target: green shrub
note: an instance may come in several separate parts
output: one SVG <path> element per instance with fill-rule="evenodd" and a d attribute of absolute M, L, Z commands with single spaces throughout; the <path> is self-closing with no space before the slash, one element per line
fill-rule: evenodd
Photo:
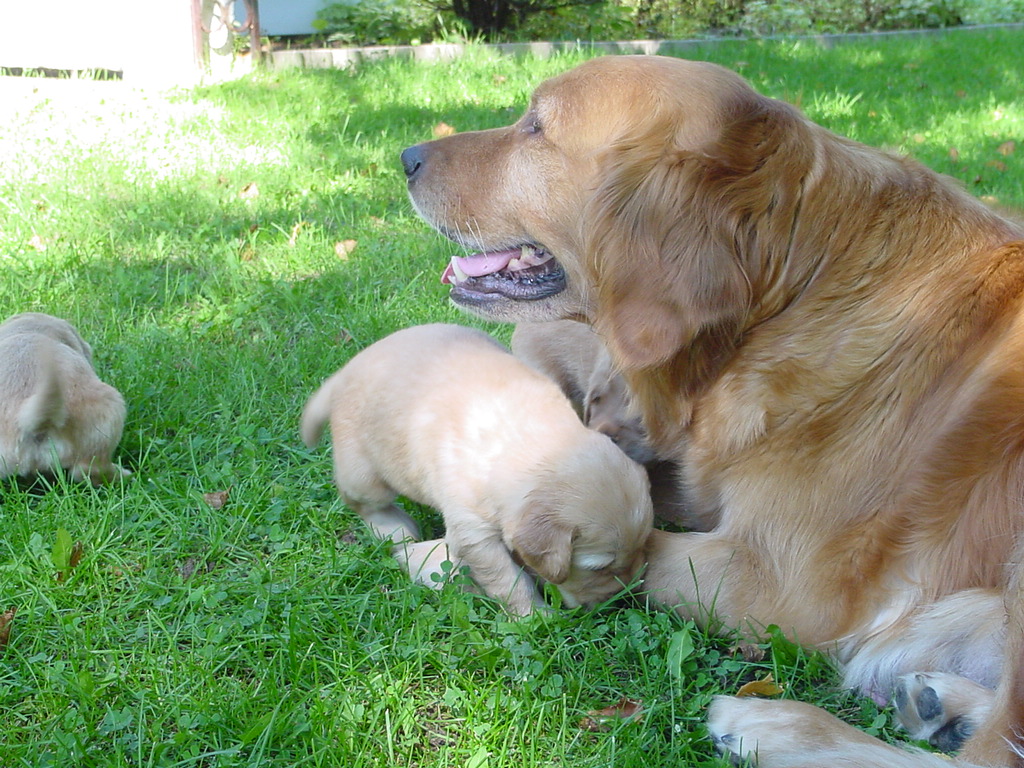
<path fill-rule="evenodd" d="M 592 5 L 557 8 L 539 12 L 527 18 L 511 35 L 518 40 L 611 40 L 630 39 L 637 36 L 637 29 L 631 9 L 620 3 L 608 2 Z"/>
<path fill-rule="evenodd" d="M 748 36 L 837 33 L 943 27 L 1024 21 L 1024 0 L 608 0 L 598 3 L 557 7 L 526 14 L 497 37 L 507 40 L 575 40 L 676 39 L 706 35 L 739 34 Z M 465 29 L 450 11 L 439 11 L 441 0 L 342 0 L 324 7 L 314 25 L 327 35 L 329 41 L 343 45 L 412 44 L 454 37 L 465 38 Z"/>
<path fill-rule="evenodd" d="M 957 26 L 964 23 L 964 9 L 969 0 L 894 0 L 890 2 L 874 2 L 854 3 L 847 0 L 804 0 L 800 2 L 789 0 L 752 0 L 745 4 L 739 26 L 745 35 L 829 33 L 857 32 Z"/>
<path fill-rule="evenodd" d="M 437 12 L 418 0 L 346 0 L 329 4 L 319 11 L 313 27 L 326 35 L 329 42 L 347 45 L 390 45 L 415 44 L 432 40 L 438 28 Z"/>

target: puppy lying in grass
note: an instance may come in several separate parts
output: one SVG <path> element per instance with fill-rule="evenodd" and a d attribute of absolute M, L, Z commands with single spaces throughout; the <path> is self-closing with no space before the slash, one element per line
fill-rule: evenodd
<path fill-rule="evenodd" d="M 503 602 L 511 614 L 525 616 L 543 604 L 531 574 L 557 585 L 566 605 L 593 604 L 612 597 L 633 579 L 643 563 L 643 547 L 652 524 L 651 502 L 643 469 L 627 457 L 605 436 L 583 426 L 557 385 L 519 361 L 484 332 L 460 326 L 435 324 L 401 330 L 367 348 L 327 381 L 306 403 L 301 424 L 302 439 L 312 448 L 329 419 L 332 434 L 336 485 L 343 500 L 355 509 L 378 537 L 396 542 L 394 553 L 414 578 L 432 585 L 445 560 L 469 568 L 471 577 L 484 593 Z M 441 511 L 447 532 L 443 541 L 419 542 L 419 527 L 394 501 L 399 494 Z"/>
<path fill-rule="evenodd" d="M 131 474 L 112 462 L 112 455 L 121 437 L 126 411 L 123 399 L 118 391 L 100 380 L 93 369 L 91 349 L 72 325 L 61 319 L 42 313 L 24 313 L 13 316 L 0 325 L 0 478 L 15 475 L 26 477 L 66 469 L 75 480 L 88 479 L 96 484 Z"/>

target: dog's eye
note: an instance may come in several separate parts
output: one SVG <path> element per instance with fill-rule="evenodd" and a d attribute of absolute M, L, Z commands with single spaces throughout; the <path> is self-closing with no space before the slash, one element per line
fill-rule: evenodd
<path fill-rule="evenodd" d="M 542 131 L 542 127 L 540 119 L 534 116 L 528 116 L 525 121 L 524 131 L 529 134 L 540 134 Z"/>

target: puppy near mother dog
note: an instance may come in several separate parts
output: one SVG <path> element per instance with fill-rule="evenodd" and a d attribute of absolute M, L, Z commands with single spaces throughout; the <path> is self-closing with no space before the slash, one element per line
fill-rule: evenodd
<path fill-rule="evenodd" d="M 1024 230 L 921 164 L 844 139 L 811 122 L 794 107 L 756 93 L 740 76 L 714 64 L 653 56 L 610 56 L 591 60 L 538 86 L 520 120 L 505 128 L 459 134 L 407 148 L 401 156 L 413 205 L 428 222 L 474 255 L 455 256 L 444 274 L 453 301 L 483 317 L 513 322 L 579 319 L 595 326 L 629 385 L 655 451 L 680 465 L 679 497 L 712 528 L 705 532 L 651 533 L 644 584 L 648 598 L 704 623 L 711 617 L 754 632 L 769 624 L 836 655 L 850 686 L 894 704 L 911 734 L 960 751 L 961 764 L 1024 767 Z M 811 709 L 725 697 L 715 702 L 710 730 L 723 750 L 751 756 L 762 766 L 849 765 L 884 768 L 897 763 L 833 718 L 816 713 L 813 727 L 793 728 Z M 929 759 L 907 752 L 900 765 L 930 765 Z"/>
<path fill-rule="evenodd" d="M 73 479 L 103 482 L 131 474 L 113 462 L 112 455 L 121 438 L 126 412 L 124 401 L 118 390 L 98 379 L 92 365 L 92 350 L 72 325 L 65 320 L 41 313 L 21 313 L 0 324 L 0 478 L 16 475 L 26 477 L 66 470 Z"/>
<path fill-rule="evenodd" d="M 612 597 L 629 584 L 643 564 L 643 548 L 652 524 L 652 508 L 643 468 L 628 459 L 606 436 L 584 428 L 558 386 L 513 357 L 504 347 L 480 330 L 438 323 L 398 331 L 360 352 L 309 399 L 302 415 L 301 432 L 306 445 L 315 445 L 328 421 L 332 438 L 335 481 L 340 495 L 380 538 L 395 540 L 394 554 L 407 565 L 412 575 L 430 584 L 428 572 L 448 557 L 456 566 L 467 565 L 472 579 L 486 594 L 503 602 L 512 615 L 527 615 L 543 603 L 531 574 L 557 586 L 566 605 L 591 605 Z M 400 495 L 440 510 L 445 522 L 445 541 L 420 542 L 418 525 L 394 500 Z"/>
<path fill-rule="evenodd" d="M 676 487 L 677 466 L 671 461 L 661 460 L 655 455 L 631 398 L 625 378 L 616 369 L 606 346 L 590 325 L 572 320 L 558 320 L 549 322 L 519 323 L 511 337 L 511 348 L 514 355 L 556 382 L 571 402 L 585 425 L 608 436 L 631 458 L 644 465 L 648 474 L 655 518 L 692 530 L 708 530 L 710 525 L 690 512 L 680 501 Z"/>
<path fill-rule="evenodd" d="M 628 456 L 641 464 L 655 459 L 639 417 L 630 407 L 628 388 L 623 377 L 615 369 L 607 349 L 593 329 L 587 324 L 566 320 L 544 323 L 524 323 L 517 325 L 511 339 L 511 349 L 514 355 L 555 381 L 573 404 L 585 425 L 609 436 Z"/>

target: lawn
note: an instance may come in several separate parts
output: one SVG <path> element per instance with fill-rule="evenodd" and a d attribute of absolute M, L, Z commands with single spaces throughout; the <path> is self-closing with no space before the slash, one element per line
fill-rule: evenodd
<path fill-rule="evenodd" d="M 772 675 L 787 695 L 810 700 L 885 738 L 897 738 L 889 711 L 841 690 L 829 662 L 767 629 L 754 645 L 713 636 L 667 612 L 648 610 L 628 599 L 590 611 L 561 611 L 512 623 L 491 603 L 450 588 L 440 594 L 411 584 L 332 490 L 328 444 L 308 451 L 296 434 L 299 411 L 316 386 L 360 349 L 398 328 L 435 320 L 481 325 L 450 306 L 438 277 L 453 248 L 419 221 L 407 200 L 397 153 L 437 131 L 493 127 L 515 119 L 537 82 L 582 60 L 583 53 L 542 60 L 501 58 L 481 48 L 452 63 L 380 62 L 354 72 L 290 71 L 173 93 L 137 92 L 124 83 L 0 82 L 0 317 L 31 309 L 66 317 L 92 342 L 100 376 L 124 393 L 129 417 L 118 456 L 135 475 L 110 487 L 0 484 L 0 611 L 14 611 L 7 640 L 0 633 L 0 767 L 19 766 L 405 766 L 423 768 L 723 766 L 702 731 L 703 712 L 711 696 Z M 846 136 L 914 156 L 1003 207 L 1024 208 L 1024 115 L 1021 29 L 948 32 L 942 36 L 873 38 L 826 48 L 811 41 L 723 43 L 702 53 L 745 74 L 760 91 L 798 104 L 811 118 Z M 586 715 L 627 699 L 641 702 L 638 716 L 596 723 Z M 410 507 L 428 532 L 439 532 L 439 518 L 428 509 Z M 507 341 L 510 327 L 481 326 Z"/>

